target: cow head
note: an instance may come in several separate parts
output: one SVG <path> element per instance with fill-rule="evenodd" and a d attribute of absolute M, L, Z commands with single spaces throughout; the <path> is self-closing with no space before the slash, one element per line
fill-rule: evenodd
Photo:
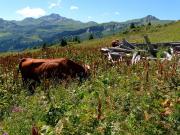
<path fill-rule="evenodd" d="M 80 78 L 82 79 L 86 79 L 85 80 L 89 78 L 90 76 L 90 66 L 86 64 L 83 65 L 84 71 L 85 72 L 81 73 L 80 77 L 81 76 Z"/>

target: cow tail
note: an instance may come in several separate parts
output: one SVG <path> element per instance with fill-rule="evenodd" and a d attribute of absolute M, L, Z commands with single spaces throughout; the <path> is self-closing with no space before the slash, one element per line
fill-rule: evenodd
<path fill-rule="evenodd" d="M 13 83 L 14 85 L 17 80 L 18 76 L 18 75 L 20 71 L 22 66 L 22 62 L 26 60 L 24 59 L 20 59 L 20 61 L 16 71 L 14 73 L 14 77 L 13 81 L 14 79 Z"/>

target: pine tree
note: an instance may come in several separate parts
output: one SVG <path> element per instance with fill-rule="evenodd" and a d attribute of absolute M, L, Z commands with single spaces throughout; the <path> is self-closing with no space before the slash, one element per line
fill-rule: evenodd
<path fill-rule="evenodd" d="M 149 21 L 148 26 L 151 26 L 151 22 L 150 23 Z"/>
<path fill-rule="evenodd" d="M 47 44 L 45 42 L 42 46 L 42 50 L 45 50 L 47 48 Z"/>
<path fill-rule="evenodd" d="M 135 28 L 135 24 L 133 23 L 130 24 L 130 29 L 134 29 Z"/>
<path fill-rule="evenodd" d="M 89 40 L 95 39 L 94 38 L 94 37 L 92 33 L 89 35 Z"/>
<path fill-rule="evenodd" d="M 62 40 L 61 38 L 61 42 L 60 45 L 64 47 L 65 46 L 67 45 L 67 42 L 65 38 L 63 38 Z"/>
<path fill-rule="evenodd" d="M 75 42 L 81 43 L 79 42 L 81 42 L 79 37 L 77 36 L 75 36 L 73 40 Z"/>

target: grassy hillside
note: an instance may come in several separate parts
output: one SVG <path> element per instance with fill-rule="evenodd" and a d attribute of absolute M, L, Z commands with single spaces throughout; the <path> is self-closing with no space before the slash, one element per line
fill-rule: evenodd
<path fill-rule="evenodd" d="M 180 77 L 180 66 L 175 59 L 170 62 L 166 61 L 148 61 L 144 60 L 135 65 L 130 65 L 128 59 L 112 66 L 103 55 L 99 51 L 100 47 L 105 46 L 109 46 L 113 39 L 120 39 L 124 37 L 131 42 L 143 42 L 142 34 L 148 34 L 152 42 L 180 41 L 179 32 L 180 21 L 171 25 L 158 27 L 151 26 L 151 28 L 144 27 L 126 31 L 125 34 L 120 34 L 113 36 L 84 42 L 80 44 L 75 44 L 70 47 L 66 47 L 62 48 L 57 45 L 42 51 L 41 49 L 33 50 L 28 50 L 22 53 L 2 54 L 0 57 L 0 134 L 7 133 L 10 135 L 31 135 L 32 129 L 35 128 L 42 134 L 46 135 L 69 134 L 94 134 L 99 135 L 104 134 L 109 135 L 113 134 L 122 135 L 130 134 L 134 135 L 138 134 L 151 135 L 162 135 L 171 134 L 176 135 L 180 134 Z M 64 81 L 59 84 L 54 84 L 53 80 L 48 80 L 42 81 L 41 85 L 37 86 L 35 94 L 30 96 L 27 88 L 23 88 L 20 74 L 17 74 L 17 70 L 19 59 L 23 57 L 46 58 L 68 57 L 73 60 L 89 64 L 91 67 L 91 78 L 80 85 L 76 79 L 69 82 Z"/>
<path fill-rule="evenodd" d="M 36 19 L 32 18 L 25 18 L 24 20 L 20 21 L 8 21 L 1 19 L 0 20 L 0 27 L 3 29 L 0 29 L 0 52 L 13 50 L 22 50 L 35 47 L 46 42 L 47 43 L 49 44 L 56 43 L 63 38 L 71 39 L 73 37 L 77 36 L 82 40 L 88 39 L 89 36 L 92 32 L 95 37 L 101 37 L 116 34 L 119 32 L 121 32 L 125 29 L 127 29 L 133 22 L 136 26 L 147 25 L 150 21 L 152 25 L 165 24 L 167 24 L 174 21 L 168 20 L 161 20 L 153 16 L 149 15 L 139 19 L 130 20 L 125 22 L 111 22 L 99 24 L 95 22 L 91 22 L 85 23 L 71 19 L 63 17 L 57 14 L 52 14 L 50 15 L 44 16 Z M 36 38 L 31 38 L 33 37 L 38 37 Z"/>
<path fill-rule="evenodd" d="M 126 38 L 129 42 L 140 43 L 144 43 L 144 39 L 143 37 L 144 35 L 148 35 L 149 38 L 152 43 L 163 42 L 173 42 L 180 41 L 180 21 L 176 22 L 169 24 L 154 26 L 146 26 L 138 27 L 134 29 L 128 29 L 124 32 L 117 34 L 113 36 L 109 36 L 101 39 L 96 39 L 92 41 L 85 41 L 82 43 L 78 45 L 81 46 L 91 46 L 89 47 L 96 46 L 108 46 L 111 44 L 112 40 L 117 39 L 121 40 L 122 38 Z M 78 44 L 74 45 L 77 46 L 77 45 Z M 124 33 L 126 34 L 123 34 Z"/>
<path fill-rule="evenodd" d="M 142 38 L 142 35 L 147 34 L 148 34 L 148 37 L 149 35 L 151 41 L 154 42 L 165 42 L 176 41 L 180 41 L 179 34 L 180 36 L 180 21 L 166 25 L 162 26 L 161 25 L 157 26 L 153 27 L 155 28 L 146 28 L 143 30 L 139 30 L 141 31 L 136 33 L 132 34 L 131 35 L 130 33 L 128 38 L 133 41 L 137 42 L 141 42 Z M 135 36 L 133 35 L 135 34 Z"/>

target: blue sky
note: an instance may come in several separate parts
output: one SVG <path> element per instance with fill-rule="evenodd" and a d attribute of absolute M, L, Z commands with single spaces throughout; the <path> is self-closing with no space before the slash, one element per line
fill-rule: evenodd
<path fill-rule="evenodd" d="M 117 21 L 123 21 L 136 18 L 140 18 L 150 14 L 155 16 L 161 19 L 167 19 L 180 20 L 180 0 L 0 0 L 0 18 L 3 18 L 7 20 L 20 20 L 26 17 L 33 17 L 35 18 L 53 13 L 57 13 L 62 16 L 78 20 L 85 22 L 90 21 L 102 22 Z"/>

